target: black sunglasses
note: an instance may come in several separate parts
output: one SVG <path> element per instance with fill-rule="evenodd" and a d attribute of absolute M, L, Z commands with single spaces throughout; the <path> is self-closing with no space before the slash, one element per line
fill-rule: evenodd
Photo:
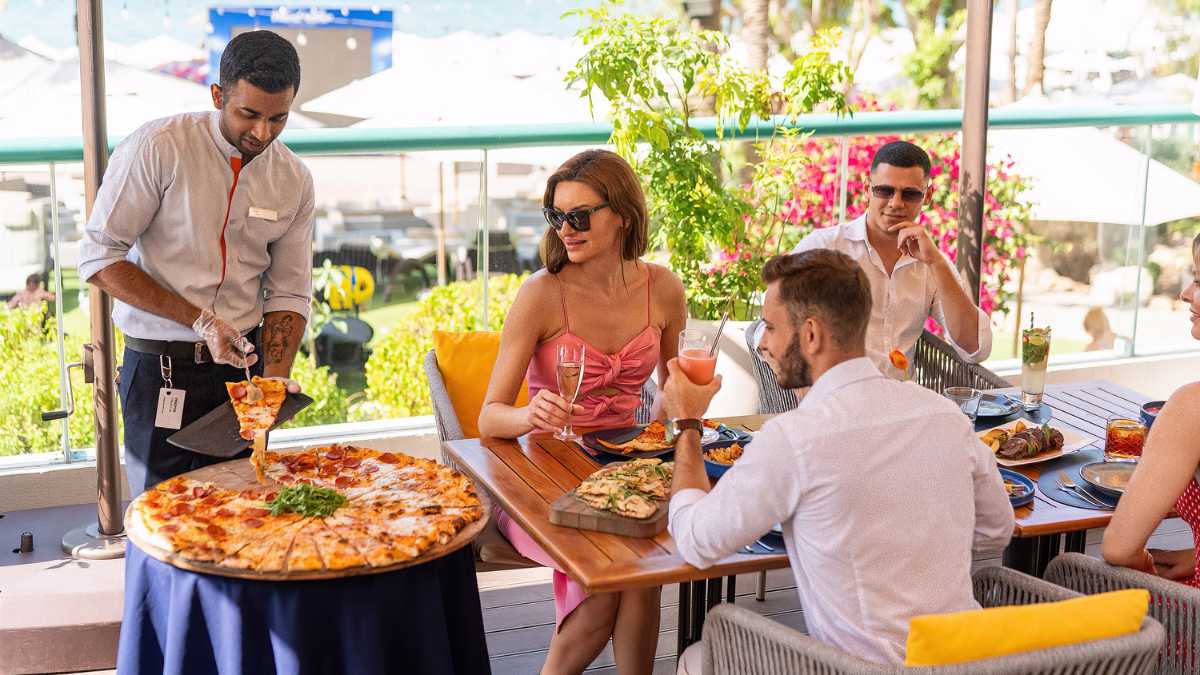
<path fill-rule="evenodd" d="M 887 185 L 871 185 L 871 194 L 876 198 L 887 200 L 891 200 L 894 196 L 896 192 L 896 187 Z M 910 204 L 919 202 L 924 199 L 925 191 L 914 188 L 904 188 L 901 192 L 902 201 Z"/>
<path fill-rule="evenodd" d="M 546 207 L 542 209 L 544 215 L 549 225 L 557 231 L 561 231 L 564 223 L 569 223 L 574 231 L 583 232 L 590 230 L 590 215 L 609 206 L 606 202 L 594 207 L 576 209 L 566 212 L 550 207 Z"/>

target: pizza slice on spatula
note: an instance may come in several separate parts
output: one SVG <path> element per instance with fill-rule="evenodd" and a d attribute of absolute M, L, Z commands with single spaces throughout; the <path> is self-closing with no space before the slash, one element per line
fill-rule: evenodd
<path fill-rule="evenodd" d="M 263 455 L 265 451 L 266 433 L 273 426 L 286 396 L 286 384 L 283 380 L 254 376 L 251 382 L 227 382 L 227 389 L 238 420 L 240 437 L 253 443 L 251 462 L 254 467 L 259 480 L 263 481 Z M 257 387 L 262 393 L 261 397 L 251 396 L 248 390 L 250 384 Z"/>

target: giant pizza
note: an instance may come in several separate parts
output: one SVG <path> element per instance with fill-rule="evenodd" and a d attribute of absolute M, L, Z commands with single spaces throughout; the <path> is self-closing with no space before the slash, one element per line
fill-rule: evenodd
<path fill-rule="evenodd" d="M 240 577 L 292 579 L 324 578 L 385 571 L 416 564 L 453 551 L 468 543 L 486 523 L 485 507 L 467 476 L 432 460 L 348 445 L 331 445 L 291 452 L 266 452 L 262 459 L 263 481 L 256 480 L 254 468 L 243 459 L 227 462 L 167 480 L 136 498 L 126 512 L 126 529 L 131 539 L 149 554 L 182 568 Z"/>

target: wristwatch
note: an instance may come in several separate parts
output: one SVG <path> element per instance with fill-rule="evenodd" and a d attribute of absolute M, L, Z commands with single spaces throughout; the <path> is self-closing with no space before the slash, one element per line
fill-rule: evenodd
<path fill-rule="evenodd" d="M 692 418 L 686 418 L 671 420 L 671 429 L 673 438 L 679 438 L 685 430 L 695 430 L 702 438 L 704 430 L 703 424 L 700 419 Z"/>

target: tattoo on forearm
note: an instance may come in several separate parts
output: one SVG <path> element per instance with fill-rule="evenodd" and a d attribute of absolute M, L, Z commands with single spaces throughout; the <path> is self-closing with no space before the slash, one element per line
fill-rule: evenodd
<path fill-rule="evenodd" d="M 264 348 L 266 359 L 266 364 L 280 363 L 284 361 L 287 350 L 289 337 L 293 330 L 294 316 L 284 315 L 275 320 L 270 322 L 265 331 Z"/>

